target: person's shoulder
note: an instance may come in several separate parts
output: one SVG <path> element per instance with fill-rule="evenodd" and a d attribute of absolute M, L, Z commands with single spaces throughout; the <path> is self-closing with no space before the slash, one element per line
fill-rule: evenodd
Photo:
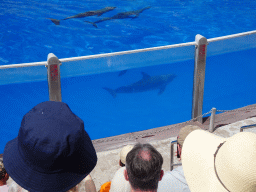
<path fill-rule="evenodd" d="M 171 171 L 165 171 L 162 179 L 159 183 L 158 191 L 161 192 L 171 192 L 184 190 L 186 191 L 188 191 L 184 189 L 188 189 L 188 186 L 184 176 L 183 168 L 180 166 Z"/>
<path fill-rule="evenodd" d="M 181 166 L 179 166 L 177 167 L 171 171 L 168 171 L 164 172 L 164 174 L 169 176 L 170 175 L 175 175 L 176 173 L 183 174 L 184 174 L 183 167 Z"/>
<path fill-rule="evenodd" d="M 3 185 L 1 186 L 0 187 L 0 191 L 3 192 L 8 192 L 9 187 L 7 185 Z"/>
<path fill-rule="evenodd" d="M 7 186 L 9 187 L 8 191 L 14 191 L 17 192 L 15 191 L 24 192 L 28 192 L 28 191 L 17 184 L 16 182 L 9 178 L 9 180 L 7 182 Z M 1 192 L 3 191 L 1 190 L 0 190 Z"/>
<path fill-rule="evenodd" d="M 118 169 L 113 178 L 111 182 L 110 192 L 127 192 L 131 190 L 129 182 L 125 180 L 124 173 L 125 167 L 122 167 Z"/>
<path fill-rule="evenodd" d="M 172 171 L 177 172 L 184 173 L 183 168 L 182 166 L 179 166 Z"/>
<path fill-rule="evenodd" d="M 124 177 L 124 173 L 125 167 L 122 167 L 118 169 L 115 174 L 113 179 L 122 179 L 123 181 Z"/>
<path fill-rule="evenodd" d="M 118 171 L 123 171 L 127 168 L 125 166 L 120 168 L 119 167 Z"/>

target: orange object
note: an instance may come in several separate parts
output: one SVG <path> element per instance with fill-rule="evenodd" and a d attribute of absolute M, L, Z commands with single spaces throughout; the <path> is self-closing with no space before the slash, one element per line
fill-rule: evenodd
<path fill-rule="evenodd" d="M 101 192 L 109 192 L 111 184 L 111 181 L 105 183 L 101 186 L 100 191 Z"/>

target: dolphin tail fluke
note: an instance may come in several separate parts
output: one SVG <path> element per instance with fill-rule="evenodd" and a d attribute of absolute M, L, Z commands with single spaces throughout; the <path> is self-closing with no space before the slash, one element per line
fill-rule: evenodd
<path fill-rule="evenodd" d="M 104 87 L 102 88 L 106 90 L 114 97 L 112 98 L 116 98 L 116 91 L 112 89 Z"/>
<path fill-rule="evenodd" d="M 50 20 L 56 25 L 60 25 L 60 20 L 51 18 L 45 18 Z"/>
<path fill-rule="evenodd" d="M 98 28 L 96 24 L 93 22 L 87 21 L 83 21 L 91 24 L 96 28 Z"/>

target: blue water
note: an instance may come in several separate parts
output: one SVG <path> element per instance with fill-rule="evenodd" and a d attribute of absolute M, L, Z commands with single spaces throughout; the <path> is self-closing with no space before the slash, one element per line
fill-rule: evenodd
<path fill-rule="evenodd" d="M 104 1 L 80 0 L 46 0 L 42 1 L 38 0 L 0 0 L 0 29 L 1 27 L 0 36 L 0 65 L 45 61 L 49 52 L 53 52 L 58 58 L 64 58 L 137 49 L 174 44 L 194 41 L 196 34 L 200 34 L 208 38 L 216 37 L 255 30 L 256 18 L 256 1 L 250 0 L 204 0 L 174 0 L 170 1 L 142 0 L 108 0 Z M 98 29 L 83 21 L 94 21 L 106 17 L 110 17 L 118 13 L 123 12 L 137 10 L 151 5 L 151 8 L 143 12 L 135 19 L 110 20 L 98 24 Z M 46 18 L 62 19 L 72 15 L 88 11 L 101 9 L 108 6 L 116 6 L 115 10 L 105 13 L 99 17 L 95 16 L 77 19 L 73 19 L 62 21 L 60 25 L 56 25 Z"/>
<path fill-rule="evenodd" d="M 195 35 L 199 33 L 209 38 L 232 34 L 246 31 L 255 30 L 255 11 L 256 5 L 255 1 L 170 1 L 166 2 L 148 1 L 103 1 L 49 1 L 8 1 L 2 0 L 0 8 L 1 19 L 0 46 L 1 50 L 0 57 L 0 65 L 41 61 L 45 61 L 48 53 L 52 52 L 60 58 L 80 56 L 159 46 L 194 41 Z M 92 139 L 96 139 L 183 122 L 191 119 L 194 60 L 188 60 L 183 62 L 130 69 L 122 76 L 118 76 L 119 72 L 102 73 L 84 76 L 65 78 L 61 79 L 63 101 L 69 105 L 73 112 L 84 120 L 86 130 Z M 220 109 L 233 109 L 256 103 L 256 80 L 255 71 L 256 49 L 248 50 L 207 57 L 204 100 L 203 113 L 208 112 L 213 107 Z M 22 117 L 34 106 L 40 102 L 49 100 L 47 81 L 1 85 L 0 90 L 1 105 L 0 116 L 1 128 L 0 153 L 2 153 L 6 143 L 17 136 Z M 118 94 L 115 99 L 102 87 L 107 87 L 113 89 L 134 83 L 142 78 L 142 71 L 152 76 L 166 74 L 175 74 L 177 77 L 167 85 L 165 91 L 159 96 L 159 90 L 154 90 L 137 93 Z M 95 10 L 107 6 L 117 6 L 115 10 L 104 14 L 98 18 L 94 16 L 81 19 L 73 19 L 62 21 L 60 25 L 56 25 L 46 18 L 50 17 L 60 19 L 89 10 Z M 99 23 L 97 29 L 83 20 L 94 21 L 104 17 L 110 17 L 120 12 L 140 9 L 147 6 L 152 6 L 143 12 L 135 19 L 111 20 Z"/>

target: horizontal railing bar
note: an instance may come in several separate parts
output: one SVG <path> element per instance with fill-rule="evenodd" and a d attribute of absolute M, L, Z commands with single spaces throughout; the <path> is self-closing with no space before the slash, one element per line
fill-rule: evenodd
<path fill-rule="evenodd" d="M 47 65 L 47 61 L 44 61 L 42 62 L 29 63 L 17 64 L 6 65 L 2 65 L 1 64 L 0 69 L 17 68 L 25 67 L 38 66 L 43 66 Z"/>
<path fill-rule="evenodd" d="M 156 47 L 141 49 L 140 49 L 125 51 L 111 53 L 101 54 L 93 55 L 78 57 L 74 57 L 70 58 L 60 59 L 61 62 L 67 62 L 80 60 L 93 59 L 105 57 L 108 57 L 121 55 L 137 53 L 152 51 L 167 49 L 175 48 L 179 47 L 183 47 L 188 46 L 195 45 L 195 42 L 190 42 L 188 43 L 184 43 L 171 45 Z"/>
<path fill-rule="evenodd" d="M 252 31 L 241 33 L 230 35 L 218 37 L 209 39 L 207 39 L 208 43 L 209 43 L 222 40 L 234 38 L 248 35 L 256 34 L 256 30 Z"/>
<path fill-rule="evenodd" d="M 78 61 L 79 60 L 93 59 L 105 57 L 109 57 L 121 55 L 137 53 L 144 52 L 160 50 L 167 49 L 175 48 L 179 47 L 183 47 L 188 46 L 195 45 L 195 42 L 190 42 L 188 43 L 184 43 L 171 45 L 156 47 L 141 49 L 125 51 L 111 53 L 99 54 L 86 56 L 76 57 L 67 58 L 59 59 L 62 62 Z M 43 65 L 47 65 L 47 61 L 43 61 L 45 62 L 28 63 L 20 64 L 16 64 L 6 65 L 0 66 L 0 69 L 15 68 L 24 67 L 39 66 Z"/>

